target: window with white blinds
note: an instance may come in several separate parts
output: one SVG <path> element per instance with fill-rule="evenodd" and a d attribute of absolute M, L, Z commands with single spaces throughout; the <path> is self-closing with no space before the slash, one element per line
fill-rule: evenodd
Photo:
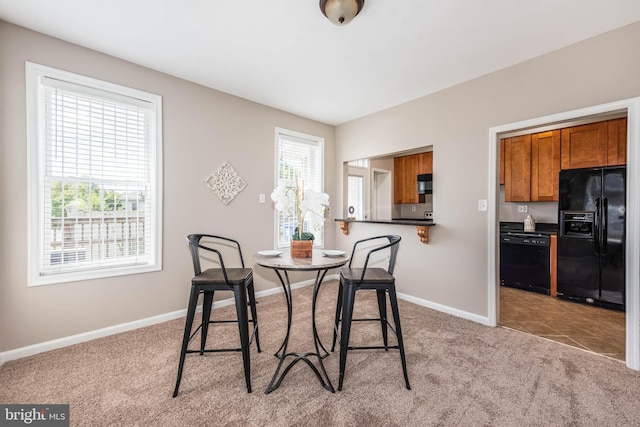
<path fill-rule="evenodd" d="M 161 266 L 161 100 L 159 96 L 27 62 L 29 173 L 29 285 L 57 283 L 159 270 Z"/>
<path fill-rule="evenodd" d="M 300 186 L 304 185 L 305 190 L 312 189 L 318 192 L 323 192 L 324 148 L 324 139 L 276 127 L 276 181 L 275 186 L 277 187 L 281 180 L 297 180 Z M 284 212 L 276 211 L 275 228 L 275 243 L 278 248 L 290 246 L 291 237 L 297 225 L 297 218 L 293 216 L 288 216 Z M 318 231 L 311 231 L 314 235 L 314 246 L 323 246 L 324 226 Z M 305 220 L 305 231 L 310 228 Z"/>

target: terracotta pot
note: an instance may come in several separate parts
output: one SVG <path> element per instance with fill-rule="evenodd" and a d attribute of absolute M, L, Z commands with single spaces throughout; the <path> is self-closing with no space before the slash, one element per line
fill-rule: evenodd
<path fill-rule="evenodd" d="M 313 240 L 292 240 L 290 248 L 291 248 L 291 258 L 312 258 L 312 250 Z"/>

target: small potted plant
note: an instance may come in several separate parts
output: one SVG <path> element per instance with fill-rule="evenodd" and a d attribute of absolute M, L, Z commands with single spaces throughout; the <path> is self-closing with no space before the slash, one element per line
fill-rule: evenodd
<path fill-rule="evenodd" d="M 275 203 L 275 208 L 279 211 L 283 212 L 287 215 L 296 217 L 297 226 L 292 236 L 291 247 L 291 257 L 311 257 L 314 237 L 313 233 L 304 229 L 306 219 L 309 226 L 314 230 L 319 230 L 321 225 L 324 221 L 325 216 L 329 203 L 329 196 L 325 193 L 320 193 L 314 190 L 304 188 L 304 181 L 300 183 L 296 180 L 282 180 L 276 189 L 271 193 L 271 198 Z"/>

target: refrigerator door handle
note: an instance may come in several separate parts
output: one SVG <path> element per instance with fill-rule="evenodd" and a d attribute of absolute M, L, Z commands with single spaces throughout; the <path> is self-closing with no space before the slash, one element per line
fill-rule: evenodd
<path fill-rule="evenodd" d="M 602 223 L 602 254 L 607 254 L 608 250 L 608 246 L 607 242 L 608 238 L 608 198 L 604 196 L 603 200 L 602 213 L 602 220 L 601 225 Z"/>
<path fill-rule="evenodd" d="M 596 197 L 595 202 L 596 212 L 594 226 L 593 235 L 594 247 L 594 251 L 596 254 L 600 254 L 601 228 L 597 225 L 601 222 L 601 199 Z"/>

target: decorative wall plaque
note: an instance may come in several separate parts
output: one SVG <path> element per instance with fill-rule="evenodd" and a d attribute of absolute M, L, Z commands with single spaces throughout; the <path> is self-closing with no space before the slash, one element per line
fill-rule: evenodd
<path fill-rule="evenodd" d="M 240 191 L 244 189 L 246 185 L 245 181 L 238 175 L 228 162 L 225 162 L 213 173 L 205 180 L 206 185 L 214 192 L 217 194 L 220 199 L 225 205 L 230 203 Z"/>

